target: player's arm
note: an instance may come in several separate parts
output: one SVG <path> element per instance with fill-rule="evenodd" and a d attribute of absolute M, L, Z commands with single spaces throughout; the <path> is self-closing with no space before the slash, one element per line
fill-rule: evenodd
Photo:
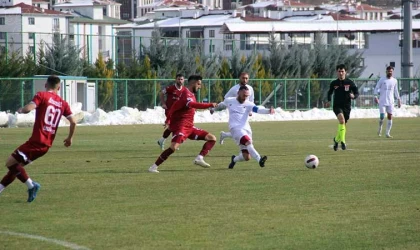
<path fill-rule="evenodd" d="M 330 87 L 327 94 L 327 101 L 324 106 L 327 108 L 330 106 L 330 103 L 332 95 L 334 90 L 333 86 L 333 82 L 331 82 L 330 85 Z"/>
<path fill-rule="evenodd" d="M 274 108 L 272 106 L 270 109 L 264 108 L 260 108 L 257 106 L 253 106 L 252 110 L 254 113 L 263 114 L 272 114 L 276 113 L 274 112 Z"/>
<path fill-rule="evenodd" d="M 394 96 L 397 100 L 399 109 L 401 106 L 401 101 L 398 89 L 398 83 L 396 83 L 394 87 Z"/>
<path fill-rule="evenodd" d="M 31 102 L 27 104 L 23 107 L 18 109 L 19 110 L 16 112 L 21 113 L 25 114 L 28 113 L 37 107 L 37 106 L 34 101 L 33 103 L 31 100 Z"/>
<path fill-rule="evenodd" d="M 379 103 L 379 99 L 378 96 L 380 93 L 380 89 L 382 82 L 382 77 L 377 83 L 375 87 L 373 93 L 374 91 L 375 99 L 375 103 Z"/>
<path fill-rule="evenodd" d="M 165 97 L 167 91 L 166 88 L 162 90 L 159 94 L 160 102 L 161 102 L 161 106 L 163 109 L 167 109 Z"/>
<path fill-rule="evenodd" d="M 218 104 L 216 103 L 205 103 L 193 102 L 191 101 L 187 103 L 187 106 L 191 108 L 200 109 L 212 108 L 217 107 Z"/>
<path fill-rule="evenodd" d="M 63 142 L 64 142 L 64 146 L 68 147 L 72 145 L 72 141 L 75 131 L 76 127 L 76 123 L 75 118 L 71 115 L 67 117 L 65 117 L 69 120 L 70 124 L 69 129 L 69 133 L 67 137 Z"/>
<path fill-rule="evenodd" d="M 350 95 L 351 99 L 356 99 L 359 95 L 358 87 L 356 85 L 352 80 L 351 90 L 351 94 Z"/>

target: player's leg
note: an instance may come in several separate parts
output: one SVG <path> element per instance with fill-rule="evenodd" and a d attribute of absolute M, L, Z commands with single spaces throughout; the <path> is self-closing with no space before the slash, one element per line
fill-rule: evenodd
<path fill-rule="evenodd" d="M 388 121 L 387 119 L 386 137 L 388 138 L 392 138 L 392 135 L 391 137 L 390 133 L 392 126 L 392 122 L 393 105 L 390 105 L 386 107 L 387 117 Z"/>
<path fill-rule="evenodd" d="M 10 170 L 2 180 L 0 184 L 5 187 L 11 183 L 12 183 L 15 178 L 17 178 L 28 187 L 28 197 L 27 201 L 31 202 L 35 199 L 40 188 L 40 184 L 32 180 L 27 173 L 24 166 L 28 164 L 47 153 L 49 149 L 48 147 L 38 147 L 31 144 L 27 142 L 14 151 L 9 157 L 6 162 L 6 167 Z"/>
<path fill-rule="evenodd" d="M 172 136 L 171 146 L 162 152 L 155 162 L 149 169 L 148 171 L 152 173 L 159 173 L 158 168 L 161 164 L 167 160 L 171 154 L 173 154 L 180 144 L 184 142 L 186 138 L 184 135 L 184 132 L 180 131 L 177 131 L 173 132 L 173 138 Z"/>
<path fill-rule="evenodd" d="M 381 136 L 382 132 L 383 121 L 385 116 L 385 106 L 380 104 L 379 106 L 379 110 L 380 116 L 379 121 L 378 136 Z"/>
<path fill-rule="evenodd" d="M 194 127 L 192 132 L 188 138 L 192 140 L 204 140 L 206 141 L 203 146 L 202 149 L 195 159 L 193 163 L 202 167 L 206 168 L 210 167 L 210 164 L 206 163 L 204 160 L 204 158 L 210 151 L 214 146 L 216 142 L 216 136 L 204 130 Z"/>
<path fill-rule="evenodd" d="M 333 110 L 337 118 L 338 122 L 338 126 L 337 130 L 336 135 L 333 139 L 334 144 L 333 147 L 334 151 L 337 151 L 338 147 L 338 143 L 342 141 L 342 138 L 341 138 L 343 131 L 345 128 L 345 121 L 343 109 L 339 107 L 333 107 Z"/>
<path fill-rule="evenodd" d="M 347 121 L 348 121 L 350 117 L 350 113 L 351 109 L 343 109 L 343 113 L 344 123 L 342 127 L 341 128 L 340 132 L 341 146 L 342 150 L 346 150 L 347 146 L 346 145 L 346 127 Z"/>
<path fill-rule="evenodd" d="M 220 132 L 219 143 L 222 145 L 223 144 L 225 139 L 227 138 L 231 138 L 232 136 L 233 135 L 229 132 L 222 131 Z"/>
<path fill-rule="evenodd" d="M 169 136 L 171 133 L 172 132 L 168 129 L 170 128 L 166 128 L 163 133 L 162 137 L 159 139 L 158 139 L 157 143 L 161 149 L 162 150 L 164 150 L 164 145 L 165 141 Z"/>
<path fill-rule="evenodd" d="M 251 156 L 253 158 L 259 163 L 260 167 L 264 167 L 265 165 L 265 161 L 267 160 L 267 156 L 261 156 L 258 152 L 254 147 L 252 141 L 252 137 L 251 139 L 250 135 L 245 135 L 241 138 L 240 143 L 241 145 L 245 145 L 247 149 L 247 150 Z M 246 158 L 245 160 L 247 160 Z"/>

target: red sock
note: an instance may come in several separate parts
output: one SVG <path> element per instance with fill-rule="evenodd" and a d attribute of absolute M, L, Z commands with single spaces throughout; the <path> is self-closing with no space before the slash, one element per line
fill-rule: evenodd
<path fill-rule="evenodd" d="M 174 154 L 174 150 L 172 150 L 169 146 L 169 148 L 162 152 L 161 154 L 156 161 L 155 164 L 158 166 L 164 162 L 173 152 Z"/>
<path fill-rule="evenodd" d="M 206 156 L 213 147 L 215 145 L 216 141 L 215 141 L 211 140 L 213 141 L 208 141 L 204 144 L 202 149 L 200 153 L 200 155 L 205 156 Z"/>
<path fill-rule="evenodd" d="M 29 178 L 29 177 L 25 169 L 24 170 L 24 166 L 19 164 L 16 168 L 16 169 L 20 172 L 16 174 L 16 177 L 23 183 L 25 183 Z"/>
<path fill-rule="evenodd" d="M 167 138 L 168 138 L 171 133 L 172 132 L 168 129 L 167 129 L 163 132 L 163 136 L 162 137 L 166 139 Z"/>
<path fill-rule="evenodd" d="M 15 168 L 20 164 L 15 164 L 13 165 L 8 167 L 9 170 L 5 176 L 4 176 L 0 182 L 5 187 L 12 183 L 15 179 L 17 174 L 19 173 L 17 169 Z"/>

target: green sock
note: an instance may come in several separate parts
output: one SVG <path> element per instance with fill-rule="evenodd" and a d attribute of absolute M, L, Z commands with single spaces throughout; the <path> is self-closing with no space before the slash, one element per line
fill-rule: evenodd
<path fill-rule="evenodd" d="M 345 143 L 346 127 L 346 125 L 344 124 L 339 124 L 338 129 L 340 131 L 338 131 L 341 141 L 341 142 Z"/>
<path fill-rule="evenodd" d="M 341 140 L 341 135 L 340 130 L 341 132 L 340 126 L 341 124 L 338 125 L 337 133 L 335 137 L 335 140 L 338 144 Z"/>

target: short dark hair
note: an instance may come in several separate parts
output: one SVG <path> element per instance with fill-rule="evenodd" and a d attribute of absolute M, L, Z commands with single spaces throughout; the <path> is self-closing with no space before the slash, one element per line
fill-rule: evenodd
<path fill-rule="evenodd" d="M 191 81 L 195 81 L 202 80 L 202 77 L 199 75 L 192 75 L 190 76 L 189 76 L 188 80 L 189 84 Z"/>
<path fill-rule="evenodd" d="M 52 88 L 55 88 L 57 84 L 59 84 L 61 81 L 59 77 L 55 75 L 50 75 L 47 79 L 47 85 Z"/>
<path fill-rule="evenodd" d="M 243 85 L 241 86 L 240 87 L 238 91 L 245 90 L 249 90 L 249 88 L 247 86 Z"/>
<path fill-rule="evenodd" d="M 179 72 L 176 76 L 176 78 L 183 77 L 184 77 L 184 75 L 180 73 Z"/>
<path fill-rule="evenodd" d="M 342 69 L 346 70 L 346 66 L 344 64 L 340 64 L 336 66 L 336 70 Z"/>
<path fill-rule="evenodd" d="M 387 66 L 386 68 L 387 72 L 389 70 L 394 70 L 394 67 L 390 66 Z"/>

